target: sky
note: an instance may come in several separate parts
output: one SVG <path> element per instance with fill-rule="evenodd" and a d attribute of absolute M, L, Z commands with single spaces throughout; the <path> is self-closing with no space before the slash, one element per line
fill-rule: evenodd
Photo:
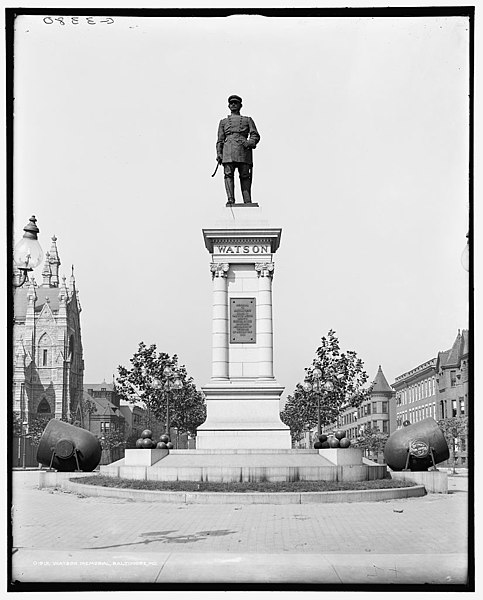
<path fill-rule="evenodd" d="M 281 245 L 276 254 L 273 285 L 274 371 L 287 396 L 303 378 L 323 335 L 334 328 L 343 350 L 356 350 L 372 381 L 380 364 L 388 382 L 451 347 L 459 329 L 468 328 L 468 274 L 460 263 L 468 229 L 469 27 L 465 17 L 321 18 L 238 16 L 219 18 L 163 18 L 113 17 L 114 23 L 104 23 L 102 17 L 65 23 L 24 15 L 17 18 L 15 35 L 14 230 L 16 242 L 31 214 L 36 214 L 43 251 L 48 250 L 55 233 L 63 272 L 68 279 L 73 265 L 82 308 L 81 319 L 86 384 L 110 381 L 119 364 L 127 367 L 141 340 L 179 358 L 200 388 L 211 376 L 212 281 L 202 233 L 223 212 L 226 201 L 221 168 L 213 179 L 218 121 L 228 115 L 227 98 L 232 93 L 243 97 L 242 114 L 252 116 L 262 137 L 254 155 L 253 202 L 258 202 L 271 227 L 282 227 Z M 33 274 L 40 285 L 42 264 Z"/>

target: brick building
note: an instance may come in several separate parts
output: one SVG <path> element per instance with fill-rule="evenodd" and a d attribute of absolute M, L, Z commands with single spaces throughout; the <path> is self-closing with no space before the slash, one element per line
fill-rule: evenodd
<path fill-rule="evenodd" d="M 84 426 L 95 435 L 101 439 L 111 433 L 118 432 L 123 439 L 126 440 L 125 420 L 120 408 L 120 400 L 115 385 L 104 381 L 99 384 L 84 384 Z M 108 452 L 103 452 L 102 463 L 116 461 L 124 456 L 124 448 L 118 447 L 112 449 Z"/>
<path fill-rule="evenodd" d="M 146 429 L 147 417 L 147 411 L 141 407 L 134 404 L 129 403 L 125 401 L 121 401 L 120 407 L 120 411 L 125 420 L 125 430 L 126 440 L 140 437 L 143 430 Z"/>
<path fill-rule="evenodd" d="M 448 419 L 454 417 L 468 417 L 471 407 L 469 399 L 469 330 L 459 331 L 451 349 L 443 352 L 439 352 L 436 361 L 436 378 L 438 393 L 438 399 L 437 406 L 439 419 Z M 466 435 L 456 440 L 456 447 L 457 465 L 465 467 L 468 463 L 468 440 Z M 453 459 L 450 455 L 449 464 L 453 464 Z M 450 444 L 450 452 L 452 455 L 452 449 Z"/>
<path fill-rule="evenodd" d="M 428 417 L 432 417 L 436 420 L 440 418 L 437 407 L 437 398 L 438 392 L 436 378 L 436 357 L 421 364 L 407 372 L 396 377 L 393 387 L 396 392 L 396 420 L 397 428 L 401 428 L 405 420 L 414 423 Z"/>
<path fill-rule="evenodd" d="M 356 408 L 349 406 L 342 411 L 337 422 L 328 426 L 323 428 L 323 433 L 331 433 L 337 429 L 343 429 L 350 440 L 354 441 L 363 427 L 367 425 L 373 428 L 377 427 L 380 432 L 391 434 L 396 428 L 396 422 L 395 409 L 393 399 L 395 394 L 394 391 L 388 383 L 380 365 L 372 386 L 371 398 Z"/>
<path fill-rule="evenodd" d="M 468 330 L 459 331 L 451 349 L 444 351 L 440 351 L 436 357 L 429 360 L 409 371 L 397 377 L 393 385 L 396 392 L 396 422 L 399 429 L 405 420 L 414 423 L 431 416 L 436 420 L 447 419 L 454 417 L 468 416 L 469 408 L 468 388 L 469 334 Z M 456 445 L 457 465 L 466 466 L 468 461 L 467 444 L 467 435 L 458 440 Z M 453 464 L 453 458 L 451 454 L 449 464 Z"/>

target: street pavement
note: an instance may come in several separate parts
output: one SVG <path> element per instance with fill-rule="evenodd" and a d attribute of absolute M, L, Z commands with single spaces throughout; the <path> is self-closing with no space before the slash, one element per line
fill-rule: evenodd
<path fill-rule="evenodd" d="M 468 478 L 461 475 L 449 479 L 449 494 L 431 494 L 421 498 L 358 503 L 278 505 L 256 504 L 246 505 L 172 504 L 86 496 L 50 488 L 36 489 L 38 473 L 17 471 L 13 473 L 12 494 L 13 543 L 12 580 L 23 582 L 113 582 L 175 584 L 219 583 L 232 585 L 250 583 L 277 584 L 370 584 L 465 584 L 467 575 L 467 552 Z"/>

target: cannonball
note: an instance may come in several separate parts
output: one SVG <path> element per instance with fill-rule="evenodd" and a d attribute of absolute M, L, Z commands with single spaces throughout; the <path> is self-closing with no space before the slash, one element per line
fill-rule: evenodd
<path fill-rule="evenodd" d="M 140 439 L 137 439 L 135 444 L 136 448 L 142 448 L 143 438 L 138 438 Z"/>
<path fill-rule="evenodd" d="M 343 439 L 345 436 L 345 432 L 342 430 L 337 430 L 334 434 L 335 438 L 337 438 L 339 440 Z"/>
<path fill-rule="evenodd" d="M 322 442 L 318 441 L 317 440 L 314 444 L 314 448 L 316 449 L 320 449 L 322 446 Z"/>
<path fill-rule="evenodd" d="M 152 431 L 148 429 L 145 429 L 141 434 L 141 438 L 147 439 L 152 437 Z"/>
<path fill-rule="evenodd" d="M 153 447 L 153 443 L 151 439 L 149 438 L 143 438 L 142 443 L 142 448 L 146 449 L 150 449 Z"/>
<path fill-rule="evenodd" d="M 324 449 L 328 449 L 330 446 L 328 441 L 327 440 L 323 442 L 321 442 L 321 448 Z"/>
<path fill-rule="evenodd" d="M 156 448 L 161 449 L 166 449 L 168 448 L 166 443 L 161 441 L 157 444 Z"/>
<path fill-rule="evenodd" d="M 174 447 L 173 443 L 169 442 L 167 442 L 166 445 L 168 449 L 173 449 Z"/>
<path fill-rule="evenodd" d="M 349 447 L 351 443 L 349 439 L 345 437 L 340 440 L 339 444 L 341 448 L 347 448 Z"/>
<path fill-rule="evenodd" d="M 340 444 L 338 439 L 336 437 L 332 436 L 330 438 L 329 436 L 328 443 L 330 448 L 335 448 L 339 447 Z"/>
<path fill-rule="evenodd" d="M 327 441 L 328 437 L 328 436 L 324 434 L 321 434 L 318 436 L 319 442 L 323 443 L 323 442 Z"/>
<path fill-rule="evenodd" d="M 163 434 L 162 436 L 161 434 L 160 440 L 161 442 L 168 443 L 169 441 L 169 436 L 167 434 Z"/>

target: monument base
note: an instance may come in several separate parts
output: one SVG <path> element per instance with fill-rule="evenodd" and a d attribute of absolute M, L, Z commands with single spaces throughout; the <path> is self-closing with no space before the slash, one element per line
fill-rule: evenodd
<path fill-rule="evenodd" d="M 331 458 L 340 464 L 336 464 L 316 449 L 298 450 L 262 450 L 172 450 L 162 459 L 150 466 L 144 464 L 136 466 L 126 465 L 126 459 L 122 459 L 111 464 L 100 466 L 101 475 L 141 480 L 174 481 L 248 482 L 261 481 L 275 482 L 296 481 L 363 481 L 387 478 L 387 465 L 370 466 L 362 463 L 360 454 L 349 453 L 342 459 L 343 450 L 338 454 L 332 454 Z M 126 455 L 133 451 L 126 450 Z"/>
<path fill-rule="evenodd" d="M 202 388 L 206 398 L 207 408 L 207 420 L 197 429 L 196 448 L 200 450 L 221 449 L 219 450 L 256 449 L 287 450 L 292 447 L 290 428 L 279 419 L 280 399 L 283 389 L 275 380 L 239 380 L 232 379 L 228 380 L 214 381 Z"/>

